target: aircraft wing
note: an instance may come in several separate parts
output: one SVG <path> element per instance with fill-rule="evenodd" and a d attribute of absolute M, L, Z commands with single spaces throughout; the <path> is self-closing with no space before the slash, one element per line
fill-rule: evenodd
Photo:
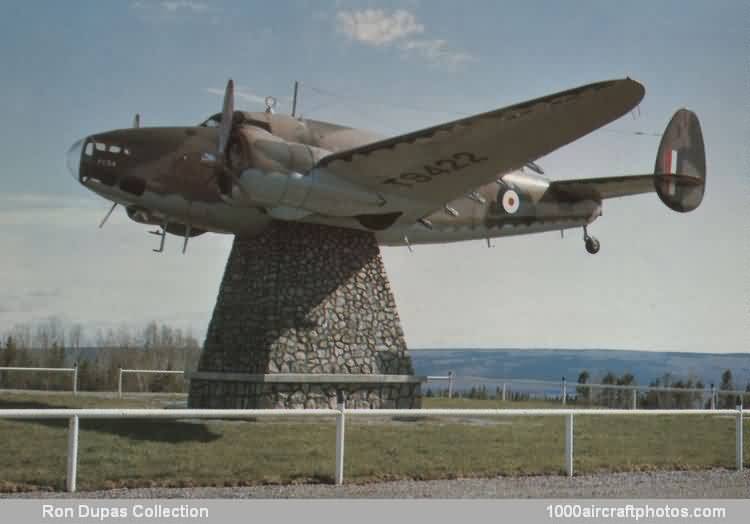
<path fill-rule="evenodd" d="M 397 195 L 400 201 L 407 200 L 409 209 L 399 209 L 407 216 L 418 217 L 435 210 L 470 191 L 557 149 L 624 115 L 639 103 L 645 92 L 642 85 L 628 78 L 590 84 L 501 109 L 480 114 L 326 156 L 317 165 L 352 183 L 383 195 L 387 201 L 389 195 Z"/>

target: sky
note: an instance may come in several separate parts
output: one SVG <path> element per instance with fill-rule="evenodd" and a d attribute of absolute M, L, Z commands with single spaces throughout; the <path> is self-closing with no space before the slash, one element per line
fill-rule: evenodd
<path fill-rule="evenodd" d="M 143 125 L 194 125 L 221 109 L 221 90 L 229 77 L 237 82 L 237 107 L 261 111 L 265 95 L 277 97 L 277 111 L 289 111 L 293 81 L 300 80 L 299 114 L 394 135 L 592 82 L 629 76 L 645 84 L 646 95 L 637 112 L 537 161 L 553 180 L 652 172 L 659 136 L 675 110 L 686 106 L 700 117 L 707 151 L 708 177 L 704 204 L 688 215 L 669 211 L 654 194 L 604 202 L 603 215 L 589 230 L 603 244 L 598 256 L 586 254 L 580 230 L 498 239 L 490 249 L 484 242 L 382 249 L 409 347 L 600 348 L 703 352 L 746 352 L 749 348 L 747 129 L 748 115 L 747 7 L 738 2 L 472 2 L 470 9 L 451 1 L 378 2 L 135 0 L 119 2 L 2 3 L 0 24 L 0 247 L 0 333 L 53 315 L 92 329 L 122 325 L 138 327 L 153 319 L 184 328 L 202 337 L 210 316 L 233 237 L 209 234 L 192 239 L 186 255 L 180 254 L 181 238 L 168 237 L 165 254 L 151 253 L 158 240 L 118 209 L 103 229 L 96 228 L 110 205 L 75 182 L 65 168 L 65 152 L 75 140 L 96 132 L 129 126 L 138 111 Z"/>

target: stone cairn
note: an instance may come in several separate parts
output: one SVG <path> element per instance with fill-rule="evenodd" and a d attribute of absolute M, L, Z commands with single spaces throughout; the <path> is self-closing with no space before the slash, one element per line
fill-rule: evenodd
<path fill-rule="evenodd" d="M 222 281 L 197 372 L 190 376 L 189 406 L 197 408 L 294 408 L 335 407 L 338 397 L 347 401 L 347 407 L 378 408 L 415 408 L 421 406 L 420 378 L 414 376 L 395 304 L 377 243 L 372 233 L 318 225 L 274 221 L 261 235 L 249 239 L 235 238 Z"/>

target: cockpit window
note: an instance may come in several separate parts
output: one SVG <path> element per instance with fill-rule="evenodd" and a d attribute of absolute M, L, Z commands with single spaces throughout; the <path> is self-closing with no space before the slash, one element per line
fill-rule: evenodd
<path fill-rule="evenodd" d="M 244 112 L 235 112 L 234 115 L 235 123 L 239 125 L 250 125 L 259 127 L 271 133 L 271 129 L 268 123 L 264 121 L 248 118 Z M 221 123 L 222 117 L 222 113 L 217 113 L 199 125 L 203 127 L 213 128 L 218 127 Z"/>
<path fill-rule="evenodd" d="M 123 155 L 130 156 L 131 152 L 129 149 L 119 144 L 109 144 L 101 142 L 96 142 L 92 141 L 85 144 L 84 151 L 84 155 L 89 157 L 100 156 L 111 157 L 111 155 Z M 99 155 L 97 152 L 108 153 L 104 155 Z"/>
<path fill-rule="evenodd" d="M 212 128 L 220 126 L 222 114 L 221 113 L 217 113 L 202 123 L 201 122 L 200 127 L 205 127 Z"/>

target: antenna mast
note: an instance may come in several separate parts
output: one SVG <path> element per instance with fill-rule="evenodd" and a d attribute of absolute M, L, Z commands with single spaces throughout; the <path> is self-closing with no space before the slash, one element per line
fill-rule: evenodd
<path fill-rule="evenodd" d="M 294 117 L 296 116 L 296 110 L 298 94 L 298 90 L 299 82 L 295 80 L 294 85 L 294 91 L 293 96 L 292 109 L 291 116 Z"/>

